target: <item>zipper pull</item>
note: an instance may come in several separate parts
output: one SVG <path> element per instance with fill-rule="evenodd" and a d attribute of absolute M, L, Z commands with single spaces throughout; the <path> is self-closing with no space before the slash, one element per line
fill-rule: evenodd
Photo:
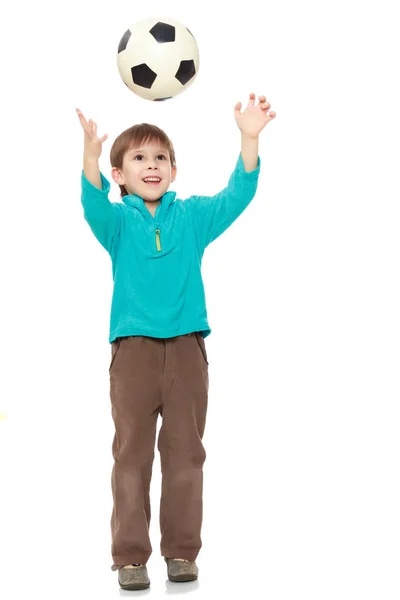
<path fill-rule="evenodd" d="M 156 229 L 156 242 L 157 250 L 160 251 L 161 251 L 160 234 L 160 229 Z"/>

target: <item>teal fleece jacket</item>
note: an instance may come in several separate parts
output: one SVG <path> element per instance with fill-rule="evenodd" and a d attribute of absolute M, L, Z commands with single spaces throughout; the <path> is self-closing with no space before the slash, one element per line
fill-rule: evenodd
<path fill-rule="evenodd" d="M 228 228 L 246 208 L 256 193 L 260 168 L 260 157 L 256 169 L 250 172 L 245 171 L 241 153 L 226 187 L 214 196 L 191 196 L 184 200 L 176 199 L 176 192 L 168 191 L 163 195 L 153 218 L 141 197 L 134 195 L 123 196 L 122 202 L 109 202 L 110 182 L 101 174 L 102 190 L 94 186 L 87 180 L 82 170 L 81 180 L 84 217 L 98 241 L 110 253 L 114 286 L 111 307 L 109 340 L 110 344 L 118 337 L 136 335 L 163 338 L 169 338 L 197 331 L 207 337 L 211 332 L 208 322 L 204 289 L 201 272 L 201 263 L 205 248 Z"/>

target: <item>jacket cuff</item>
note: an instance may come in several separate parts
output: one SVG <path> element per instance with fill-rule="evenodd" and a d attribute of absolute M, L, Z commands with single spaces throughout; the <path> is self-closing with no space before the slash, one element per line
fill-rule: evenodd
<path fill-rule="evenodd" d="M 260 157 L 258 155 L 258 159 L 257 166 L 254 170 L 250 171 L 247 172 L 245 169 L 243 159 L 241 152 L 240 152 L 236 167 L 237 171 L 243 176 L 249 179 L 257 178 L 259 175 L 261 163 Z"/>
<path fill-rule="evenodd" d="M 98 194 L 102 196 L 109 194 L 110 188 L 110 184 L 108 180 L 104 177 L 102 173 L 100 173 L 102 188 L 101 190 L 92 184 L 86 177 L 83 170 L 82 168 L 81 181 L 82 189 L 89 192 L 93 194 Z"/>

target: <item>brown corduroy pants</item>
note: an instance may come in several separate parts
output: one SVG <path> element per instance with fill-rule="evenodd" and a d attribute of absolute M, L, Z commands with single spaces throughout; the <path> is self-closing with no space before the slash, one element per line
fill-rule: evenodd
<path fill-rule="evenodd" d="M 164 557 L 195 560 L 202 545 L 201 541 L 203 477 L 203 466 L 206 456 L 202 441 L 205 426 L 208 398 L 208 365 L 205 343 L 202 333 L 195 333 L 166 339 L 137 336 L 122 337 L 113 342 L 110 369 L 110 394 L 115 433 L 112 448 L 114 463 L 111 477 L 113 500 L 111 523 L 113 571 L 122 565 L 141 563 L 146 564 L 152 552 L 149 529 L 151 515 L 149 494 L 154 454 L 157 420 L 160 413 L 162 420 L 158 441 L 162 474 L 162 489 L 160 505 L 161 553 Z"/>

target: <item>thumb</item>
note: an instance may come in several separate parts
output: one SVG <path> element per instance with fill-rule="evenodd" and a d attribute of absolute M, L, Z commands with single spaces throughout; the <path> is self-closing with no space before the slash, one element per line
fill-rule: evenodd
<path fill-rule="evenodd" d="M 105 134 L 100 140 L 101 144 L 102 143 L 108 138 L 108 134 Z"/>

